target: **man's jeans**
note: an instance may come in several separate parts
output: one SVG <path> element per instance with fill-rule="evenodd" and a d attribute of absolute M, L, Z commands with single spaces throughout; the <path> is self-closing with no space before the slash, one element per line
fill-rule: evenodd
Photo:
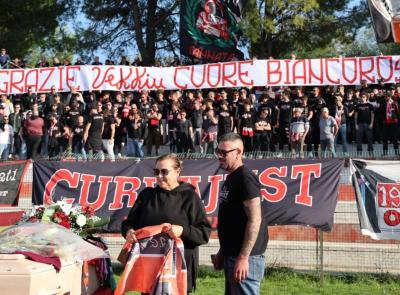
<path fill-rule="evenodd" d="M 72 148 L 73 153 L 76 154 L 76 158 L 85 160 L 87 159 L 86 152 L 84 148 L 84 144 L 83 141 L 78 141 L 76 142 L 72 144 L 74 144 Z"/>
<path fill-rule="evenodd" d="M 138 140 L 139 139 L 127 138 L 127 156 L 130 157 L 140 157 L 140 158 L 144 156 L 143 147 L 143 142 Z"/>
<path fill-rule="evenodd" d="M 103 149 L 106 150 L 107 155 L 107 159 L 111 159 L 109 160 L 113 161 L 115 160 L 114 149 L 114 143 L 112 140 L 111 144 L 109 139 L 102 139 L 102 141 Z"/>
<path fill-rule="evenodd" d="M 0 144 L 0 159 L 6 161 L 4 160 L 8 160 L 8 158 L 10 150 L 10 145 L 8 144 Z"/>
<path fill-rule="evenodd" d="M 356 133 L 356 139 L 357 147 L 357 151 L 362 151 L 362 148 L 364 134 L 367 138 L 368 146 L 368 151 L 373 151 L 373 135 L 372 130 L 373 129 L 369 128 L 369 124 L 363 123 L 359 124 L 358 125 L 358 129 Z"/>
<path fill-rule="evenodd" d="M 348 150 L 347 145 L 347 138 L 346 140 L 347 132 L 347 128 L 346 124 L 341 124 L 339 127 L 338 133 L 335 139 L 335 149 L 337 152 L 337 144 L 339 137 L 340 137 L 342 144 L 342 149 L 344 153 L 347 153 Z"/>
<path fill-rule="evenodd" d="M 261 281 L 264 277 L 265 265 L 265 255 L 255 255 L 249 257 L 249 270 L 247 278 L 239 283 L 236 282 L 234 276 L 234 268 L 236 260 L 236 257 L 229 256 L 225 256 L 224 268 L 225 276 L 225 295 L 256 295 L 260 294 L 260 287 Z"/>
<path fill-rule="evenodd" d="M 322 139 L 320 140 L 321 148 L 321 156 L 325 158 L 329 156 L 329 152 L 328 154 L 329 151 L 333 157 L 336 157 L 335 149 L 334 144 L 334 140 L 333 138 L 330 138 L 326 139 Z"/>

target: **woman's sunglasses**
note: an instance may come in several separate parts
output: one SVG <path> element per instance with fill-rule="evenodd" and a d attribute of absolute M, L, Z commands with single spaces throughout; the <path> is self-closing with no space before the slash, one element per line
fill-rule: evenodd
<path fill-rule="evenodd" d="M 163 176 L 167 176 L 169 174 L 170 170 L 166 169 L 153 169 L 153 172 L 154 176 L 159 176 L 161 172 L 162 177 Z"/>

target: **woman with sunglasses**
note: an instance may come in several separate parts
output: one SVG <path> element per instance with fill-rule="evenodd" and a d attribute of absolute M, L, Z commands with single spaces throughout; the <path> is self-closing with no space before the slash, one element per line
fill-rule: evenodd
<path fill-rule="evenodd" d="M 122 222 L 121 232 L 128 242 L 135 243 L 137 240 L 134 231 L 147 226 L 158 225 L 165 223 L 169 223 L 173 225 L 168 233 L 172 238 L 176 237 L 180 237 L 184 244 L 185 254 L 184 252 L 187 269 L 187 290 L 189 294 L 196 286 L 196 279 L 199 262 L 198 245 L 207 244 L 211 230 L 211 226 L 207 219 L 204 207 L 194 188 L 191 184 L 179 181 L 179 176 L 182 170 L 182 166 L 178 157 L 174 154 L 166 154 L 156 159 L 154 173 L 158 185 L 154 188 L 149 187 L 143 190 L 138 197 L 126 220 Z"/>

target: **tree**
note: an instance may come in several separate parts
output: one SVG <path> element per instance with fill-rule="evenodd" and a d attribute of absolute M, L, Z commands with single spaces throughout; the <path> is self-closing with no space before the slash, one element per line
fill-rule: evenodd
<path fill-rule="evenodd" d="M 80 41 L 79 44 L 83 54 L 89 55 L 97 49 L 105 49 L 109 51 L 111 56 L 124 53 L 127 48 L 137 48 L 141 56 L 144 65 L 152 65 L 154 64 L 157 51 L 168 49 L 171 53 L 176 49 L 178 40 L 177 33 L 178 26 L 176 18 L 179 1 L 165 0 L 118 0 L 114 1 L 108 0 L 65 0 L 73 11 L 80 10 L 88 20 L 82 25 L 77 25 L 77 30 Z"/>
<path fill-rule="evenodd" d="M 39 43 L 41 44 L 36 44 L 31 47 L 25 56 L 27 62 L 25 65 L 28 67 L 34 67 L 40 60 L 44 56 L 50 61 L 56 56 L 61 62 L 66 59 L 72 62 L 73 58 L 76 53 L 77 49 L 77 39 L 76 35 L 71 32 L 68 28 L 64 27 L 59 27 L 55 29 L 55 32 L 42 40 L 44 41 Z"/>
<path fill-rule="evenodd" d="M 349 44 L 343 48 L 343 54 L 346 56 L 376 56 L 380 54 L 389 55 L 400 55 L 400 44 L 392 43 L 382 43 L 378 44 L 375 37 L 372 22 L 358 32 L 357 37 L 353 43 Z"/>
<path fill-rule="evenodd" d="M 242 25 L 244 33 L 246 37 L 245 41 L 249 42 L 249 50 L 253 56 L 260 58 L 268 58 L 272 56 L 275 58 L 288 58 L 290 53 L 294 52 L 301 57 L 309 57 L 321 50 L 335 45 L 334 42 L 346 44 L 350 43 L 354 39 L 358 29 L 365 24 L 369 14 L 366 4 L 361 1 L 358 6 L 350 7 L 352 0 L 248 0 L 248 4 Z"/>
<path fill-rule="evenodd" d="M 56 0 L 41 0 L 19 1 L 0 0 L 1 13 L 0 20 L 0 46 L 6 48 L 11 56 L 24 57 L 32 47 L 43 44 L 46 37 L 52 35 L 58 26 L 58 19 L 64 11 L 64 4 Z"/>

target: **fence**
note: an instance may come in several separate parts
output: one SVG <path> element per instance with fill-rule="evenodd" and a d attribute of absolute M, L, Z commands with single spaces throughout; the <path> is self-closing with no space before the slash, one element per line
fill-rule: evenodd
<path fill-rule="evenodd" d="M 345 164 L 349 162 L 344 158 L 345 163 L 341 172 L 338 202 L 334 217 L 334 226 L 332 232 L 323 232 L 311 227 L 299 226 L 269 226 L 269 232 L 270 238 L 266 255 L 267 267 L 287 267 L 299 270 L 311 270 L 337 272 L 389 273 L 396 274 L 400 273 L 400 242 L 393 240 L 376 241 L 361 235 L 359 223 L 357 206 L 354 191 L 350 181 L 350 168 Z M 24 177 L 22 185 L 18 208 L 24 210 L 31 207 L 32 185 L 32 163 Z M 212 238 L 208 244 L 200 247 L 200 265 L 211 265 L 210 256 L 218 251 L 218 241 L 214 232 Z M 102 234 L 108 244 L 112 259 L 115 260 L 124 241 L 119 234 Z M 270 156 L 258 153 L 245 156 L 257 158 Z M 0 208 L 0 212 L 16 210 L 9 208 Z M 195 155 L 182 155 L 188 158 L 195 158 Z M 282 157 L 292 157 L 289 153 Z"/>

